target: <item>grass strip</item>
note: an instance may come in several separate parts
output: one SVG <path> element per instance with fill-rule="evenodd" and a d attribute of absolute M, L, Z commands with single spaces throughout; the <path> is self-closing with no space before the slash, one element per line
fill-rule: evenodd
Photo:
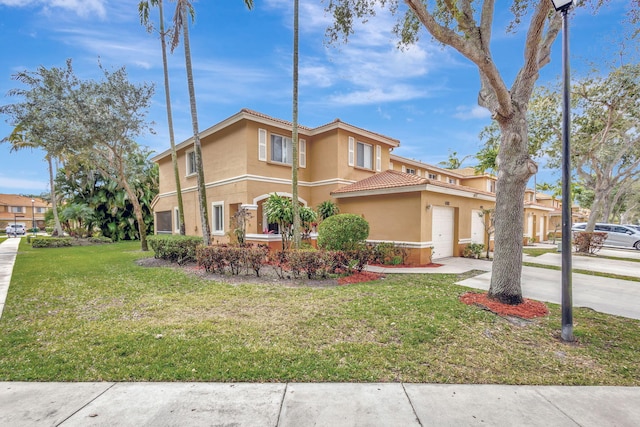
<path fill-rule="evenodd" d="M 549 303 L 550 316 L 529 322 L 512 322 L 477 307 L 461 304 L 457 298 L 470 289 L 455 285 L 461 276 L 441 274 L 389 275 L 375 282 L 329 287 L 291 286 L 283 283 L 261 284 L 224 284 L 174 268 L 139 267 L 134 260 L 151 254 L 139 252 L 137 242 L 97 246 L 44 249 L 33 249 L 23 242 L 20 247 L 0 327 L 0 381 L 116 381 L 389 382 L 505 384 L 611 385 L 640 386 L 640 321 L 574 308 L 575 345 L 560 341 L 560 307 Z"/>

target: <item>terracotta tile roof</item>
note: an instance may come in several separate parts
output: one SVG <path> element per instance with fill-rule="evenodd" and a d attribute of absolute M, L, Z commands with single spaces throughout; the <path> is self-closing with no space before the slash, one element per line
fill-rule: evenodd
<path fill-rule="evenodd" d="M 272 117 L 267 115 L 247 108 L 243 108 L 240 113 L 245 113 L 251 115 L 276 122 L 288 126 L 292 126 L 292 123 L 288 121 Z M 298 124 L 298 128 L 306 130 L 309 131 L 313 130 L 311 128 Z"/>
<path fill-rule="evenodd" d="M 419 185 L 425 185 L 431 182 L 427 179 L 415 175 L 392 170 L 387 170 L 351 184 L 334 191 L 330 194 L 337 194 L 361 191 L 365 191 L 388 188 L 395 188 Z"/>
<path fill-rule="evenodd" d="M 12 194 L 0 194 L 0 205 L 8 206 L 21 207 L 31 207 L 31 202 L 32 198 L 24 196 Z M 34 206 L 37 207 L 48 207 L 49 205 L 47 202 L 40 198 L 34 196 L 33 200 L 35 201 Z"/>
<path fill-rule="evenodd" d="M 393 170 L 388 170 L 333 191 L 331 194 L 340 194 L 385 189 L 390 189 L 415 186 L 424 185 L 426 190 L 426 185 L 430 185 L 445 188 L 472 193 L 475 195 L 480 194 L 491 197 L 495 197 L 495 193 L 485 191 L 470 187 L 433 180 L 406 173 Z"/>

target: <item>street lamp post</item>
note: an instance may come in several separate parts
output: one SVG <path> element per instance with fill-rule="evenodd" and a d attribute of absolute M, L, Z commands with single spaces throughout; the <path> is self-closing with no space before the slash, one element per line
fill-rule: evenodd
<path fill-rule="evenodd" d="M 35 209 L 34 205 L 35 201 L 34 199 L 31 199 L 32 207 L 32 233 L 35 237 Z"/>
<path fill-rule="evenodd" d="M 568 11 L 573 4 L 573 0 L 551 0 L 556 11 L 562 12 L 562 48 L 563 100 L 562 111 L 563 115 L 562 130 L 562 254 L 562 272 L 561 284 L 562 288 L 561 299 L 562 321 L 561 338 L 568 343 L 575 340 L 573 333 L 572 303 L 571 248 L 571 195 L 570 181 L 571 177 L 570 162 L 570 83 L 568 29 Z"/>

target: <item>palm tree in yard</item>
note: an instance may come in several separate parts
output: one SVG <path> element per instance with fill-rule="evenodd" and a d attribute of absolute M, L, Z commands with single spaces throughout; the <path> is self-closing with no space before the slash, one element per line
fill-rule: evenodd
<path fill-rule="evenodd" d="M 189 15 L 193 21 L 195 14 L 193 6 L 190 0 L 176 0 L 176 7 L 173 19 L 173 35 L 171 43 L 171 48 L 172 52 L 178 45 L 181 31 L 183 35 L 184 43 L 185 61 L 193 130 L 195 163 L 197 176 L 197 184 L 203 239 L 205 245 L 209 245 L 211 241 L 210 229 L 208 219 L 206 192 L 202 157 L 201 144 L 199 134 L 195 93 L 192 68 L 189 35 Z M 253 6 L 253 0 L 243 0 L 250 10 Z"/>
<path fill-rule="evenodd" d="M 292 103 L 293 107 L 292 128 L 292 186 L 293 230 L 293 248 L 298 249 L 301 243 L 300 230 L 300 222 L 298 196 L 298 168 L 299 160 L 298 115 L 298 54 L 299 50 L 298 45 L 299 37 L 299 0 L 294 0 L 294 26 L 293 49 L 293 95 Z"/>
<path fill-rule="evenodd" d="M 153 26 L 149 20 L 149 10 L 150 6 L 157 6 L 159 10 L 159 29 L 162 51 L 164 78 L 164 85 L 168 125 L 169 134 L 171 149 L 171 155 L 174 172 L 175 182 L 178 201 L 179 229 L 181 235 L 185 235 L 184 211 L 180 180 L 175 143 L 172 114 L 169 83 L 167 59 L 166 44 L 166 34 L 164 25 L 163 0 L 146 0 L 139 3 L 138 8 L 141 22 L 151 33 Z"/>

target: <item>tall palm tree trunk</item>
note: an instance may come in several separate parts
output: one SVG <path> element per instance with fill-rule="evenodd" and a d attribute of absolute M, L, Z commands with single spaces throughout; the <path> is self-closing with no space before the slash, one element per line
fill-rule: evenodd
<path fill-rule="evenodd" d="M 188 86 L 194 138 L 194 148 L 197 176 L 197 185 L 200 208 L 203 241 L 206 246 L 210 245 L 211 241 L 210 229 L 208 219 L 208 214 L 206 192 L 202 156 L 201 144 L 199 136 L 199 132 L 196 103 L 195 93 L 192 68 L 188 24 L 188 18 L 183 20 L 183 27 L 184 47 Z M 187 13 L 186 8 L 186 4 L 182 2 L 183 14 L 186 18 Z"/>
<path fill-rule="evenodd" d="M 158 0 L 158 4 L 160 17 L 160 34 L 162 50 L 163 67 L 164 75 L 164 84 L 166 104 L 167 116 L 171 150 L 171 157 L 174 171 L 174 175 L 177 195 L 179 222 L 179 231 L 181 235 L 185 235 L 185 226 L 183 200 L 176 152 L 172 114 L 168 69 L 165 34 L 163 6 L 163 0 Z"/>
<path fill-rule="evenodd" d="M 299 0 L 294 0 L 294 26 L 293 49 L 293 75 L 292 124 L 292 204 L 293 226 L 293 248 L 297 250 L 300 246 L 301 235 L 300 230 L 300 221 L 298 197 L 298 175 L 299 157 L 298 120 L 298 82 L 299 22 Z"/>

